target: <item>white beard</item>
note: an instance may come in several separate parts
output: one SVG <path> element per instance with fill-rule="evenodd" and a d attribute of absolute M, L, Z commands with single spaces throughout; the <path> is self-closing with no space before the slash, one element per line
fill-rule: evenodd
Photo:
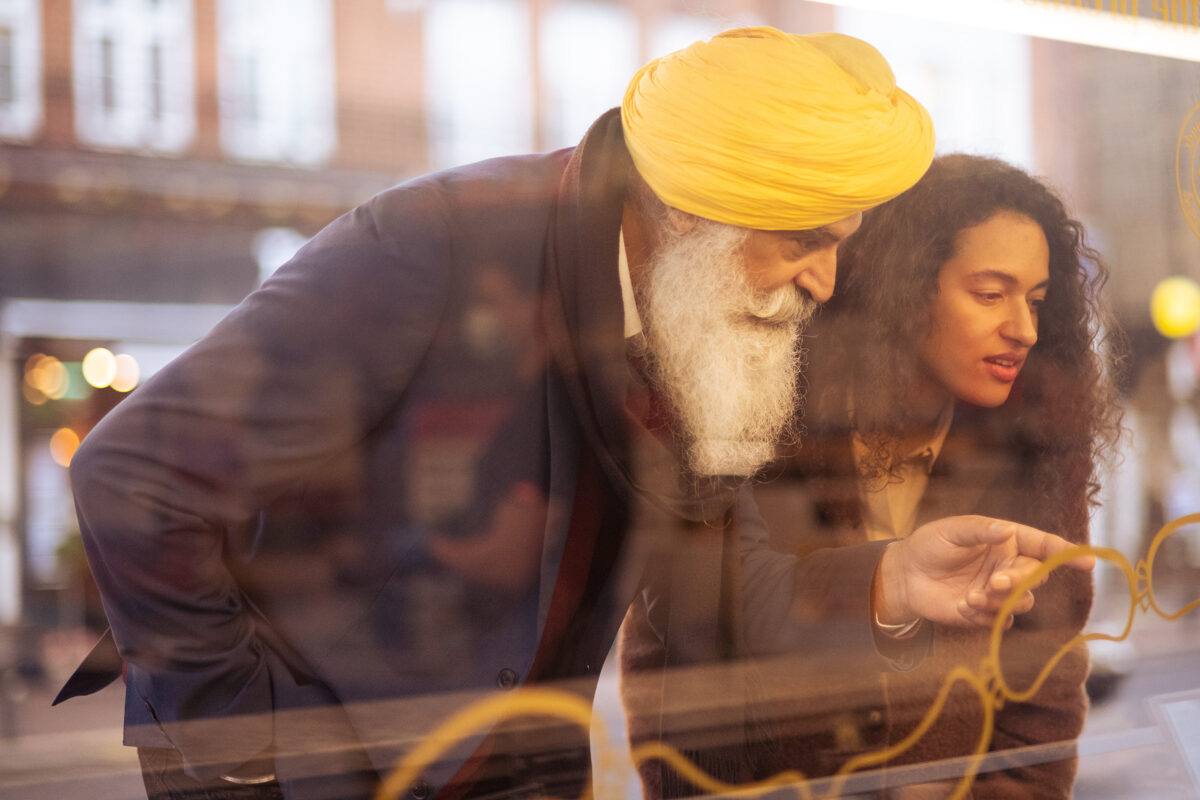
<path fill-rule="evenodd" d="M 793 285 L 765 293 L 748 285 L 742 249 L 748 230 L 700 219 L 683 235 L 663 226 L 657 251 L 646 265 L 644 279 L 639 281 L 638 301 L 648 345 L 653 385 L 666 398 L 676 416 L 677 434 L 683 446 L 686 465 L 697 475 L 751 476 L 773 458 L 778 443 L 796 413 L 800 364 L 798 340 L 817 303 Z"/>

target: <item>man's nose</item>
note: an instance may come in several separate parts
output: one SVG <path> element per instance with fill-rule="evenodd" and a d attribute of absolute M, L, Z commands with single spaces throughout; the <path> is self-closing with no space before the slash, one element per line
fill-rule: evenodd
<path fill-rule="evenodd" d="M 836 249 L 831 247 L 822 250 L 806 260 L 803 267 L 794 278 L 794 283 L 800 288 L 806 291 L 816 302 L 825 303 L 831 298 L 835 287 L 837 267 Z"/>

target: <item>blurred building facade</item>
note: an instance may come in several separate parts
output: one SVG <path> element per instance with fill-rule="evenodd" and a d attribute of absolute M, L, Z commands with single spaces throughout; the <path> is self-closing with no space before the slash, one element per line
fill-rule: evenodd
<path fill-rule="evenodd" d="M 673 3 L 660 0 L 619 3 L 516 0 L 2 0 L 0 8 L 0 349 L 5 368 L 0 391 L 0 622 L 56 623 L 65 579 L 56 561 L 74 533 L 64 469 L 48 443 L 63 428 L 81 438 L 123 394 L 82 382 L 79 362 L 100 345 L 135 357 L 144 378 L 203 332 L 311 235 L 340 214 L 388 185 L 431 169 L 507 153 L 571 146 L 600 112 L 618 102 L 627 78 L 647 58 L 736 24 L 774 24 L 795 30 L 832 28 L 833 9 L 819 4 L 763 2 Z M 25 385 L 43 355 L 65 364 L 65 385 L 47 395 Z"/>
<path fill-rule="evenodd" d="M 0 292 L 4 364 L 0 443 L 6 466 L 0 496 L 0 621 L 16 622 L 25 612 L 46 623 L 55 611 L 32 599 L 62 586 L 53 554 L 71 535 L 69 501 L 60 465 L 49 460 L 45 445 L 52 431 L 68 428 L 82 437 L 121 393 L 87 386 L 74 366 L 95 346 L 113 346 L 135 355 L 148 373 L 200 334 L 256 285 L 263 271 L 332 218 L 396 179 L 426 166 L 417 86 L 379 73 L 364 52 L 387 51 L 396 76 L 410 75 L 403 53 L 417 53 L 420 35 L 382 3 L 215 2 L 211 0 L 14 0 L 0 4 Z M 58 397 L 32 393 L 24 380 L 38 355 L 51 355 L 67 366 L 69 383 Z"/>

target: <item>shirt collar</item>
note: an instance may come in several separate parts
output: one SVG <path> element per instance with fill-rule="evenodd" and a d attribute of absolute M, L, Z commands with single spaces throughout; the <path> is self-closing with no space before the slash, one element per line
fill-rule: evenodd
<path fill-rule="evenodd" d="M 894 466 L 924 462 L 924 470 L 927 474 L 931 472 L 934 464 L 941 453 L 953 419 L 954 401 L 951 397 L 940 411 L 936 421 L 933 434 L 926 440 L 916 442 L 910 450 Z M 854 410 L 853 391 L 847 394 L 847 409 L 852 420 Z M 858 447 L 864 446 L 856 433 L 853 438 L 856 446 L 856 461 L 859 456 Z"/>
<path fill-rule="evenodd" d="M 932 471 L 933 466 L 940 454 L 946 439 L 952 422 L 954 403 L 951 398 L 940 412 L 936 422 L 934 432 L 931 438 L 922 443 L 918 442 L 909 453 L 901 459 L 902 463 L 908 462 L 923 463 L 927 474 Z"/>
<path fill-rule="evenodd" d="M 642 324 L 636 303 L 631 280 L 628 261 L 622 227 L 619 231 L 618 265 L 624 312 L 624 337 L 629 339 L 642 332 Z"/>

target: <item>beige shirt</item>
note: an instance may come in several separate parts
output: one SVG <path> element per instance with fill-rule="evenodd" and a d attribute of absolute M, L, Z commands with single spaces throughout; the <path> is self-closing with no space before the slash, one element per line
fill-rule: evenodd
<path fill-rule="evenodd" d="M 864 528 L 869 540 L 874 541 L 906 537 L 914 530 L 918 507 L 927 487 L 930 472 L 943 447 L 953 416 L 952 401 L 940 412 L 932 437 L 924 442 L 918 442 L 901 461 L 893 476 L 882 478 L 877 481 L 857 481 Z M 869 453 L 867 445 L 856 435 L 853 439 L 853 453 L 856 466 L 860 465 Z"/>
<path fill-rule="evenodd" d="M 642 331 L 642 326 L 632 286 L 629 265 L 622 228 L 619 232 L 618 262 L 620 283 L 624 310 L 624 334 L 626 339 L 632 338 Z"/>

